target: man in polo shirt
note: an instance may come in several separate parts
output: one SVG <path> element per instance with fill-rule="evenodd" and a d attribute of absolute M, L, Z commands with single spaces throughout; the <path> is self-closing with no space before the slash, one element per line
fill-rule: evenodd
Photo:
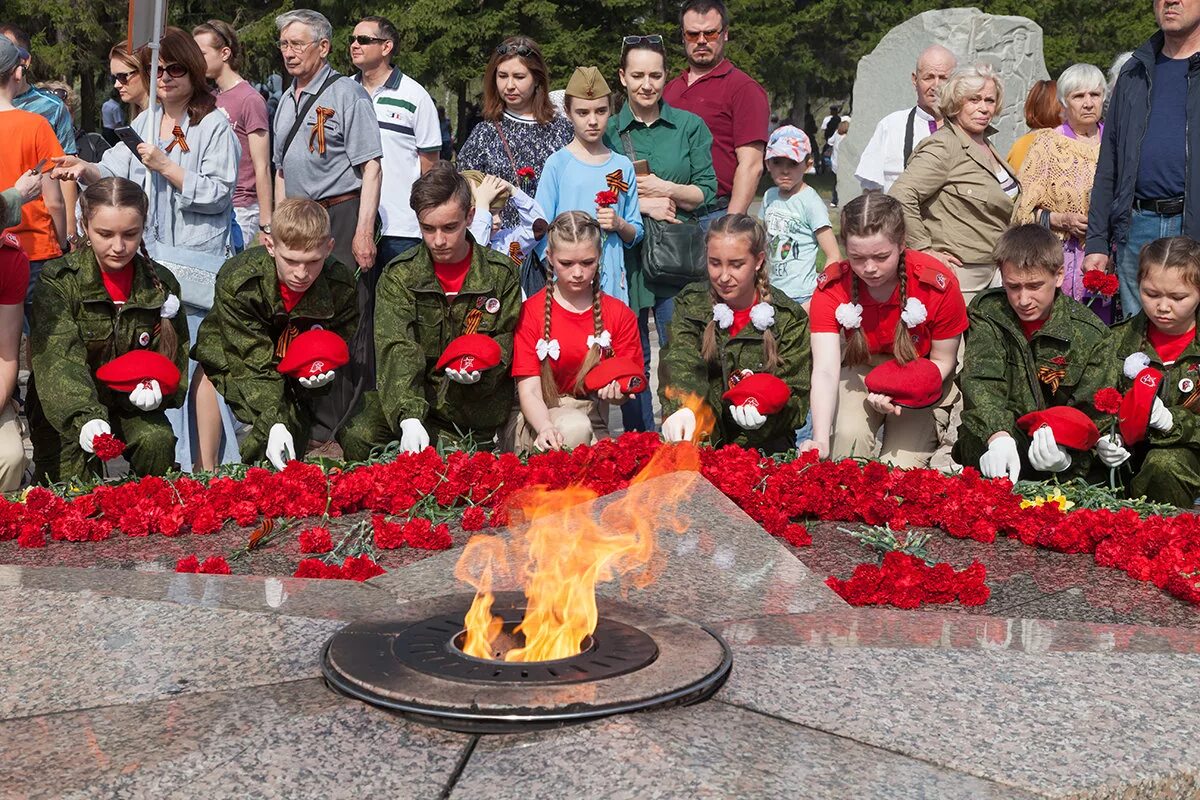
<path fill-rule="evenodd" d="M 939 89 L 957 67 L 957 60 L 953 53 L 941 45 L 934 45 L 925 49 L 918 58 L 912 80 L 918 105 L 890 113 L 879 122 L 863 151 L 854 175 L 864 190 L 878 189 L 887 192 L 903 171 L 909 156 L 919 143 L 937 130 L 942 124 L 939 102 Z"/>
<path fill-rule="evenodd" d="M 383 17 L 367 16 L 356 25 L 350 40 L 350 59 L 359 72 L 356 78 L 372 98 L 383 145 L 383 194 L 380 202 L 381 236 L 378 244 L 377 265 L 381 268 L 401 253 L 420 243 L 420 226 L 408 200 L 413 183 L 439 161 L 442 139 L 436 105 L 422 86 L 390 62 L 397 43 L 397 32 L 392 23 Z"/>
<path fill-rule="evenodd" d="M 764 88 L 725 58 L 724 49 L 728 38 L 729 14 L 722 0 L 687 0 L 681 8 L 680 21 L 688 66 L 686 70 L 666 85 L 663 98 L 671 106 L 694 113 L 705 121 L 713 137 L 712 158 L 718 182 L 717 208 L 700 219 L 705 230 L 712 220 L 727 213 L 746 213 L 755 198 L 763 169 L 763 156 L 769 125 L 770 107 Z"/>

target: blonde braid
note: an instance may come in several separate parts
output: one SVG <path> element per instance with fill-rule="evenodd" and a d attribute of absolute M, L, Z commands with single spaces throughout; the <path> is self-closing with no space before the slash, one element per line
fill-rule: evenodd
<path fill-rule="evenodd" d="M 578 373 L 575 388 L 576 394 L 585 394 L 584 379 L 588 372 L 600 362 L 602 354 L 600 345 L 596 342 L 588 351 Z M 593 295 L 592 308 L 594 328 L 594 336 L 599 338 L 603 331 L 602 304 L 602 293 L 600 288 L 599 269 L 591 282 Z"/>
<path fill-rule="evenodd" d="M 540 371 L 540 382 L 544 400 L 548 409 L 559 406 L 559 393 L 551 365 L 551 359 L 548 357 L 542 360 Z M 553 271 L 551 267 L 547 267 L 547 283 L 545 290 L 543 340 L 547 342 L 551 341 L 551 321 L 553 306 L 553 295 L 555 288 Z"/>
<path fill-rule="evenodd" d="M 716 364 L 719 359 L 718 347 L 716 339 L 717 333 L 716 318 L 710 320 L 704 330 L 701 346 L 701 356 L 710 365 Z M 710 286 L 710 299 L 713 306 L 722 302 L 714 287 Z"/>
<path fill-rule="evenodd" d="M 861 325 L 846 335 L 846 345 L 843 355 L 843 366 L 856 366 L 866 363 L 869 359 L 869 345 L 864 331 Z M 851 304 L 859 304 L 859 289 L 857 276 L 851 271 Z"/>
<path fill-rule="evenodd" d="M 895 330 L 893 344 L 893 358 L 902 365 L 917 359 L 918 355 L 909 331 L 902 318 L 898 318 Z M 902 248 L 898 264 L 899 297 L 900 311 L 904 311 L 907 299 L 907 282 L 908 278 L 905 260 L 905 252 Z"/>

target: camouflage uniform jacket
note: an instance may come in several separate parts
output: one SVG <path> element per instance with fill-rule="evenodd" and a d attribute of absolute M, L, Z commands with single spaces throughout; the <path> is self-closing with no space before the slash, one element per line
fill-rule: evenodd
<path fill-rule="evenodd" d="M 329 386 L 309 391 L 276 369 L 294 336 L 321 327 L 350 341 L 358 325 L 355 278 L 349 269 L 332 258 L 327 259 L 320 274 L 290 312 L 284 309 L 274 258 L 264 247 L 253 247 L 231 258 L 220 270 L 215 285 L 213 307 L 200 326 L 192 357 L 200 363 L 237 418 L 254 426 L 260 435 L 265 435 L 276 422 L 294 429 L 306 427 L 298 412 L 316 394 L 329 391 Z"/>
<path fill-rule="evenodd" d="M 35 391 L 30 392 L 46 420 L 64 436 L 77 436 L 84 423 L 94 419 L 108 420 L 108 407 L 137 413 L 126 393 L 114 392 L 93 377 L 97 369 L 111 359 L 137 349 L 155 350 L 159 343 L 159 325 L 172 324 L 179 344 L 174 360 L 182 376 L 176 393 L 164 398 L 162 408 L 178 408 L 187 394 L 188 332 L 186 317 L 181 308 L 170 321 L 161 317 L 161 308 L 169 294 L 180 295 L 179 283 L 169 271 L 138 254 L 134 259 L 134 275 L 128 300 L 118 307 L 104 288 L 99 265 L 89 247 L 51 261 L 45 266 L 33 295 L 30 338 L 30 357 Z"/>
<path fill-rule="evenodd" d="M 964 465 L 977 466 L 991 435 L 1007 430 L 1020 443 L 1028 439 L 1016 426 L 1017 417 L 1053 406 L 1073 406 L 1100 422 L 1104 422 L 1092 403 L 1095 391 L 1111 385 L 1115 376 L 1110 355 L 1111 339 L 1109 330 L 1092 311 L 1060 292 L 1043 327 L 1027 341 L 1018 317 L 1009 304 L 1004 290 L 997 288 L 979 293 L 968 309 L 969 322 L 960 381 L 964 404 L 955 459 Z M 1072 452 L 1072 466 L 1059 476 L 1068 479 L 1087 474 L 1093 462 L 1093 453 Z"/>
<path fill-rule="evenodd" d="M 1125 376 L 1122 368 L 1124 359 L 1135 352 L 1145 353 L 1150 359 L 1151 366 L 1163 373 L 1163 378 L 1157 394 L 1171 413 L 1173 420 L 1172 430 L 1164 432 L 1149 427 L 1146 438 L 1153 447 L 1187 447 L 1200 452 L 1200 396 L 1200 340 L 1193 340 L 1170 368 L 1164 367 L 1162 359 L 1146 337 L 1148 321 L 1143 311 L 1113 328 L 1112 357 L 1119 383 L 1113 384 L 1123 393 L 1131 387 L 1132 381 Z"/>
<path fill-rule="evenodd" d="M 386 422 L 395 432 L 401 421 L 411 417 L 444 429 L 491 432 L 506 424 L 514 400 L 514 384 L 511 374 L 513 340 L 522 301 L 518 274 L 506 256 L 474 243 L 471 263 L 459 293 L 449 299 L 437 279 L 430 250 L 422 244 L 403 253 L 387 265 L 379 280 L 376 299 L 375 328 L 378 394 Z M 464 385 L 451 381 L 434 365 L 452 340 L 466 333 L 486 334 L 496 340 L 502 351 L 499 365 L 484 371 L 478 384 Z"/>
<path fill-rule="evenodd" d="M 729 402 L 721 397 L 744 371 L 765 372 L 763 334 L 749 322 L 734 337 L 719 327 L 716 331 L 720 361 L 714 364 L 707 363 L 700 354 L 705 329 L 713 318 L 713 304 L 707 282 L 688 286 L 677 295 L 668 341 L 660 356 L 659 389 L 664 418 L 682 407 L 682 395 L 693 394 L 704 399 L 717 416 L 711 442 L 715 445 L 736 444 L 746 447 L 778 449 L 784 441 L 794 445 L 796 430 L 804 426 L 808 407 L 812 362 L 808 316 L 798 304 L 779 294 L 772 296 L 775 318 L 772 328 L 781 363 L 773 372 L 791 388 L 792 394 L 784 408 L 769 417 L 763 427 L 753 431 L 744 430 L 734 422 L 729 412 Z"/>

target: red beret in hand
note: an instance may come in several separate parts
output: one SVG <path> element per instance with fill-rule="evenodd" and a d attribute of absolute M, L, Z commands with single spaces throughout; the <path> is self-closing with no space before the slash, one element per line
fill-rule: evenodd
<path fill-rule="evenodd" d="M 589 392 L 596 392 L 614 381 L 618 382 L 622 394 L 634 394 L 644 391 L 647 387 L 642 364 L 629 357 L 615 357 L 603 360 L 589 371 L 584 378 L 584 385 Z"/>
<path fill-rule="evenodd" d="M 347 343 L 342 337 L 330 331 L 322 329 L 314 329 L 298 335 L 291 341 L 285 354 L 276 369 L 280 372 L 295 378 L 310 378 L 342 367 L 349 363 L 350 358 Z"/>
<path fill-rule="evenodd" d="M 180 371 L 174 362 L 158 352 L 149 350 L 133 350 L 100 366 L 96 373 L 96 377 L 114 391 L 123 392 L 131 392 L 144 381 L 157 380 L 164 396 L 173 395 L 178 388 L 180 380 Z"/>
<path fill-rule="evenodd" d="M 1132 387 L 1124 394 L 1119 412 L 1119 420 L 1118 425 L 1122 438 L 1126 444 L 1133 444 L 1145 439 L 1156 396 L 1163 377 L 1160 371 L 1152 367 L 1146 367 L 1139 372 L 1133 381 Z"/>
<path fill-rule="evenodd" d="M 754 373 L 743 378 L 732 388 L 723 394 L 723 398 L 736 406 L 748 404 L 756 407 L 761 414 L 770 415 L 778 412 L 785 406 L 791 395 L 791 390 L 783 380 L 768 373 Z"/>
<path fill-rule="evenodd" d="M 943 378 L 937 365 L 929 358 L 918 358 L 904 365 L 894 360 L 889 360 L 872 369 L 863 380 L 869 392 L 891 397 L 894 404 L 898 406 L 917 409 L 932 406 L 941 400 L 943 392 Z"/>
<path fill-rule="evenodd" d="M 452 340 L 440 357 L 436 365 L 436 369 L 450 368 L 459 371 L 483 371 L 499 365 L 501 358 L 501 348 L 495 340 L 485 334 L 466 334 Z"/>
<path fill-rule="evenodd" d="M 1029 436 L 1044 425 L 1049 426 L 1058 445 L 1080 451 L 1087 451 L 1095 446 L 1100 436 L 1099 430 L 1091 418 L 1077 408 L 1066 406 L 1056 406 L 1044 410 L 1032 412 L 1024 415 L 1017 420 L 1017 425 Z"/>

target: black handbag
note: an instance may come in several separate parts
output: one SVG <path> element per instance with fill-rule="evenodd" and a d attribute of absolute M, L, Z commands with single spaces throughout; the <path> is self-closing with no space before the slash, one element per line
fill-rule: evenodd
<path fill-rule="evenodd" d="M 643 215 L 644 235 L 642 246 L 642 269 L 647 285 L 680 288 L 697 281 L 707 279 L 707 263 L 705 235 L 698 221 L 694 219 L 672 223 L 659 220 Z M 622 133 L 621 138 L 627 157 L 632 161 L 636 161 L 636 154 L 628 133 Z"/>

